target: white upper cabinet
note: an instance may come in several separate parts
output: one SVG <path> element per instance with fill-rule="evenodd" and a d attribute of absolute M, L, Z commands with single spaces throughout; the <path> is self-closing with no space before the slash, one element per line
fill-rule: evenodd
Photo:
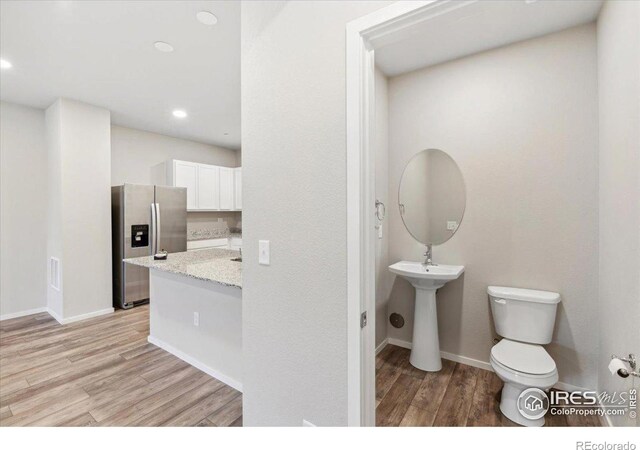
<path fill-rule="evenodd" d="M 220 167 L 220 210 L 234 210 L 234 169 L 232 168 Z"/>
<path fill-rule="evenodd" d="M 197 199 L 197 189 L 198 169 L 198 165 L 194 163 L 179 161 L 174 161 L 173 170 L 173 186 L 187 188 L 187 210 L 196 209 L 198 204 Z"/>
<path fill-rule="evenodd" d="M 240 167 L 234 169 L 234 209 L 238 210 L 242 210 L 242 168 Z"/>
<path fill-rule="evenodd" d="M 216 210 L 220 209 L 220 194 L 219 167 L 210 165 L 198 164 L 198 187 L 197 191 L 198 203 L 198 209 L 205 210 Z"/>
<path fill-rule="evenodd" d="M 232 168 L 175 160 L 170 160 L 152 167 L 152 179 L 154 184 L 181 187 L 187 187 L 187 211 L 241 211 L 241 168 Z"/>

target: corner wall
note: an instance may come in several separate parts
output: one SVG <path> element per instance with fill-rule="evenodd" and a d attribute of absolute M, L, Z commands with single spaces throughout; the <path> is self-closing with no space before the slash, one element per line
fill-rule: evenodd
<path fill-rule="evenodd" d="M 48 286 L 48 305 L 57 320 L 64 322 L 112 311 L 111 216 L 110 176 L 111 172 L 110 115 L 108 110 L 68 99 L 59 99 L 45 111 L 48 137 L 49 170 L 48 255 L 59 258 L 61 262 L 61 291 Z"/>
<path fill-rule="evenodd" d="M 640 73 L 640 2 L 606 1 L 600 14 L 597 26 L 600 137 L 599 142 L 599 178 L 600 188 L 599 211 L 600 228 L 599 299 L 598 322 L 600 326 L 600 341 L 598 359 L 599 376 L 598 387 L 600 391 L 617 392 L 630 389 L 637 380 L 631 377 L 624 379 L 611 375 L 607 368 L 611 354 L 624 355 L 631 353 L 640 356 Z M 627 417 L 610 417 L 614 425 L 639 426 L 640 420 Z"/>
<path fill-rule="evenodd" d="M 303 2 L 242 2 L 242 151 L 243 173 L 243 356 L 245 361 L 243 387 L 243 419 L 248 426 L 275 425 L 301 426 L 303 418 L 318 426 L 347 425 L 347 343 L 346 144 L 345 23 L 389 4 L 385 2 L 346 1 L 342 2 L 307 1 Z M 271 266 L 258 265 L 258 239 L 271 240 Z"/>

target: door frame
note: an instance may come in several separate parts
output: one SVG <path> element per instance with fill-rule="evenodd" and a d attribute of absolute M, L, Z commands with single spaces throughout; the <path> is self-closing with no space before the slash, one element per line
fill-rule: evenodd
<path fill-rule="evenodd" d="M 435 18 L 473 4 L 479 0 L 452 2 L 446 0 L 429 0 L 425 1 L 400 1 L 350 22 L 346 25 L 346 118 L 347 152 L 347 325 L 348 351 L 347 379 L 348 395 L 348 426 L 375 426 L 375 217 L 374 213 L 375 191 L 375 154 L 372 141 L 374 126 L 375 88 L 375 49 L 400 41 L 410 35 L 413 28 Z M 361 329 L 361 313 L 366 311 L 368 325 Z"/>

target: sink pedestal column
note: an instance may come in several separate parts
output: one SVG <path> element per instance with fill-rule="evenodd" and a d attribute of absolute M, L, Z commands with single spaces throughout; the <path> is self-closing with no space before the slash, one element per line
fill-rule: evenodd
<path fill-rule="evenodd" d="M 415 367 L 424 371 L 435 372 L 440 371 L 442 367 L 439 344 L 436 299 L 436 291 L 440 286 L 429 286 L 428 288 L 413 285 L 416 289 L 413 336 L 412 348 L 410 358 L 410 363 Z"/>

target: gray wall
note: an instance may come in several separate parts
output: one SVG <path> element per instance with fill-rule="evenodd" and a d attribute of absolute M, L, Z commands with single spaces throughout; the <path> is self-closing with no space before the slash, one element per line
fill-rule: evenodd
<path fill-rule="evenodd" d="M 633 384 L 632 376 L 626 380 L 611 375 L 607 368 L 611 354 L 640 354 L 640 128 L 640 3 L 609 1 L 605 5 L 598 20 L 598 64 L 600 111 L 600 163 L 599 167 L 600 187 L 600 265 L 599 308 L 600 337 L 599 356 L 599 389 L 610 392 L 629 390 Z M 610 417 L 615 425 L 640 425 L 640 421 L 628 417 Z"/>
<path fill-rule="evenodd" d="M 399 217 L 396 192 L 405 163 L 416 153 L 427 148 L 439 148 L 450 154 L 460 167 L 466 182 L 467 208 L 459 230 L 450 241 L 434 248 L 435 262 L 466 265 L 464 277 L 438 290 L 438 310 L 441 350 L 488 363 L 494 332 L 486 291 L 488 284 L 555 291 L 562 294 L 553 342 L 547 347 L 557 364 L 561 381 L 574 385 L 594 388 L 597 382 L 598 196 L 598 121 L 595 25 L 587 25 L 406 74 L 389 80 L 390 126 L 389 163 L 390 209 L 390 261 L 423 259 L 423 247 L 409 236 Z M 388 328 L 390 337 L 411 341 L 414 288 L 396 276 L 388 312 L 400 312 L 408 321 L 403 329 Z"/>
<path fill-rule="evenodd" d="M 301 425 L 303 418 L 317 425 L 345 425 L 347 421 L 347 349 L 346 206 L 345 55 L 345 23 L 381 7 L 388 3 L 355 1 L 337 2 L 310 1 L 306 2 L 242 2 L 242 89 L 243 235 L 245 259 L 243 263 L 243 350 L 245 361 L 243 416 L 246 425 Z M 271 240 L 271 266 L 259 266 L 257 252 L 259 239 Z"/>
<path fill-rule="evenodd" d="M 388 317 L 387 312 L 388 299 L 394 278 L 388 269 L 389 262 L 388 258 L 389 248 L 389 219 L 390 193 L 388 179 L 388 150 L 388 89 L 387 78 L 380 70 L 376 68 L 375 79 L 375 124 L 374 137 L 375 159 L 375 184 L 376 198 L 385 204 L 387 212 L 382 224 L 382 238 L 376 239 L 376 295 L 375 346 L 379 346 L 387 336 Z"/>
<path fill-rule="evenodd" d="M 47 264 L 46 259 L 47 164 L 47 152 L 45 134 L 45 120 L 44 111 L 14 104 L 2 102 L 0 108 L 0 269 L 0 316 L 46 307 Z"/>

